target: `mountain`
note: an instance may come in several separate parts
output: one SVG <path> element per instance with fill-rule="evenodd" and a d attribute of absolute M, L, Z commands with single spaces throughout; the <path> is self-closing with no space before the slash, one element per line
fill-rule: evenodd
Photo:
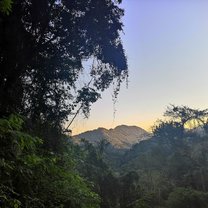
<path fill-rule="evenodd" d="M 82 133 L 74 136 L 73 138 L 75 142 L 79 143 L 81 139 L 84 139 L 88 141 L 93 144 L 98 144 L 101 140 L 105 140 L 109 142 L 114 148 L 119 149 L 127 149 L 131 148 L 134 144 L 138 143 L 141 141 L 149 138 L 149 133 L 140 127 L 134 126 L 121 125 L 114 128 L 115 129 L 110 129 L 100 128 Z"/>

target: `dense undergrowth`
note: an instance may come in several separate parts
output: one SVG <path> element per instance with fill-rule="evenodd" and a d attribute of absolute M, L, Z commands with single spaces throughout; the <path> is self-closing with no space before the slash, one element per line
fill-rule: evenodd
<path fill-rule="evenodd" d="M 32 136 L 23 130 L 23 119 L 18 116 L 11 115 L 9 118 L 0 119 L 0 170 L 0 179 L 1 183 L 0 188 L 0 207 L 12 207 L 16 208 L 21 207 L 26 207 L 30 208 L 37 207 L 55 207 L 59 208 L 66 207 L 81 207 L 85 208 L 98 207 L 99 201 L 99 196 L 92 191 L 92 184 L 88 183 L 83 177 L 82 178 L 76 169 L 76 159 L 79 156 L 75 156 L 75 148 L 68 142 L 63 153 L 59 153 L 53 152 L 44 148 L 44 140 L 37 137 Z"/>

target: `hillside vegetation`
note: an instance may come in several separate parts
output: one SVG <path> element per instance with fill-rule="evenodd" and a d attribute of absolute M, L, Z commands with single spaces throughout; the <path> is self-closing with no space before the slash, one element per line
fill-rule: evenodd
<path fill-rule="evenodd" d="M 168 107 L 164 115 L 167 117 L 166 121 L 160 121 L 153 127 L 153 135 L 151 139 L 144 141 L 142 141 L 138 144 L 134 145 L 130 151 L 126 152 L 125 156 L 120 161 L 120 172 L 125 175 L 130 170 L 138 175 L 137 185 L 142 191 L 143 196 L 139 200 L 143 205 L 134 206 L 137 207 L 191 207 L 195 208 L 202 207 L 207 207 L 208 177 L 208 143 L 207 120 L 207 110 L 202 111 L 189 108 L 185 106 L 180 107 L 172 105 Z"/>
<path fill-rule="evenodd" d="M 141 141 L 133 146 L 130 150 L 120 153 L 120 157 L 105 157 L 110 154 L 107 148 L 103 150 L 103 156 L 104 160 L 110 167 L 113 175 L 108 176 L 104 183 L 99 190 L 105 189 L 101 194 L 101 199 L 103 203 L 101 207 L 144 208 L 176 208 L 182 208 L 186 207 L 193 208 L 206 208 L 208 200 L 208 137 L 207 110 L 198 110 L 183 106 L 175 106 L 173 105 L 168 107 L 165 113 L 166 120 L 157 122 L 153 128 L 153 134 L 151 138 L 147 140 Z M 98 146 L 97 149 L 103 149 Z M 113 164 L 112 160 L 115 160 Z"/>
<path fill-rule="evenodd" d="M 1 147 L 0 154 L 1 158 L 0 163 L 1 172 L 0 177 L 1 184 L 0 189 L 0 203 L 2 208 L 13 207 L 49 207 L 53 208 L 70 207 L 90 208 L 94 207 L 109 208 L 182 208 L 186 207 L 193 208 L 206 208 L 208 203 L 208 146 L 207 123 L 199 126 L 204 131 L 199 134 L 198 127 L 194 130 L 184 128 L 184 124 L 179 121 L 175 121 L 175 118 L 166 122 L 162 121 L 155 126 L 152 138 L 136 144 L 121 157 L 116 159 L 116 167 L 105 158 L 105 141 L 95 147 L 90 143 L 84 140 L 81 146 L 72 143 L 70 138 L 63 134 L 55 134 L 59 139 L 59 145 L 56 151 L 49 148 L 46 149 L 47 143 L 40 137 L 35 137 L 33 131 L 28 132 L 29 121 L 17 115 L 12 115 L 4 119 L 0 119 L 0 143 Z M 180 107 L 180 109 L 186 109 L 193 110 L 186 107 Z"/>

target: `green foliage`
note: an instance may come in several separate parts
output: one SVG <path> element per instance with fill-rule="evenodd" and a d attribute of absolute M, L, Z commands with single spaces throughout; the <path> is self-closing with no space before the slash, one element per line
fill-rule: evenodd
<path fill-rule="evenodd" d="M 41 207 L 54 208 L 74 207 L 87 208 L 95 208 L 99 207 L 99 199 L 98 195 L 90 190 L 90 184 L 75 171 L 75 157 L 71 150 L 72 146 L 68 146 L 68 152 L 64 152 L 60 154 L 53 153 L 41 148 L 43 141 L 36 137 L 31 136 L 22 130 L 23 120 L 18 116 L 13 115 L 6 119 L 0 119 L 0 147 L 1 145 L 0 154 L 0 179 L 1 183 L 0 190 L 0 199 L 1 207 L 6 208 L 30 207 L 31 208 Z"/>
<path fill-rule="evenodd" d="M 1 0 L 0 3 L 0 12 L 2 12 L 4 14 L 9 15 L 9 13 L 10 13 L 12 9 L 12 5 L 13 1 L 11 0 Z"/>
<path fill-rule="evenodd" d="M 139 199 L 134 207 L 135 208 L 150 208 L 150 207 L 147 202 L 143 199 Z"/>
<path fill-rule="evenodd" d="M 58 147 L 59 151 L 56 152 L 44 145 L 45 141 L 38 138 L 27 132 L 28 128 L 27 121 L 17 115 L 12 115 L 8 118 L 0 118 L 0 179 L 1 183 L 0 188 L 0 207 L 5 208 L 47 208 L 127 208 L 206 208 L 208 203 L 208 155 L 207 151 L 208 145 L 207 134 L 203 137 L 195 134 L 190 137 L 189 131 L 184 132 L 182 137 L 179 139 L 167 133 L 166 123 L 158 127 L 160 134 L 138 144 L 125 154 L 123 162 L 127 167 L 123 166 L 123 171 L 121 175 L 116 175 L 106 163 L 104 157 L 107 144 L 104 140 L 96 147 L 85 141 L 80 147 L 72 144 L 67 136 L 60 134 L 56 135 L 63 144 L 65 148 Z M 52 128 L 45 128 L 43 131 L 50 132 Z M 172 130 L 179 127 L 172 125 Z M 171 122 L 167 122 L 168 127 Z"/>
<path fill-rule="evenodd" d="M 104 140 L 96 147 L 85 141 L 79 146 L 73 145 L 67 136 L 62 134 L 58 129 L 53 129 L 51 125 L 46 123 L 32 124 L 30 120 L 25 120 L 21 117 L 16 115 L 12 115 L 8 118 L 0 119 L 0 179 L 1 183 L 0 188 L 0 206 L 3 208 L 19 208 L 23 207 L 38 208 L 108 208 L 180 208 L 206 208 L 208 195 L 208 155 L 207 151 L 208 145 L 207 135 L 201 136 L 196 133 L 192 134 L 181 126 L 179 121 L 163 121 L 156 126 L 154 134 L 152 138 L 137 144 L 122 157 L 121 167 L 117 166 L 117 174 L 107 165 L 105 156 L 107 144 Z M 41 139 L 34 137 L 35 133 L 43 138 L 44 134 L 48 139 Z M 57 138 L 58 143 L 53 143 L 50 137 Z"/>
<path fill-rule="evenodd" d="M 197 191 L 187 188 L 177 188 L 172 192 L 170 194 L 167 203 L 168 204 L 168 208 L 176 208 L 174 207 L 181 208 L 207 208 L 208 206 L 208 194 L 203 192 Z"/>

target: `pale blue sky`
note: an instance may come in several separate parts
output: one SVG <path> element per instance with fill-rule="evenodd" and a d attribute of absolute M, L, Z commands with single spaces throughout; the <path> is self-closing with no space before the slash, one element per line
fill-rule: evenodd
<path fill-rule="evenodd" d="M 168 104 L 185 105 L 195 108 L 208 108 L 208 6 L 208 0 L 123 0 L 122 6 L 125 10 L 125 15 L 123 19 L 124 25 L 124 34 L 122 37 L 128 60 L 129 66 L 129 86 L 127 90 L 125 83 L 123 84 L 116 107 L 115 119 L 113 115 L 112 89 L 107 90 L 103 95 L 103 98 L 93 105 L 90 118 L 85 120 L 80 115 L 72 125 L 73 134 L 83 131 L 99 127 L 112 128 L 120 124 L 135 125 L 149 129 L 153 122 L 162 117 L 162 115 Z"/>

